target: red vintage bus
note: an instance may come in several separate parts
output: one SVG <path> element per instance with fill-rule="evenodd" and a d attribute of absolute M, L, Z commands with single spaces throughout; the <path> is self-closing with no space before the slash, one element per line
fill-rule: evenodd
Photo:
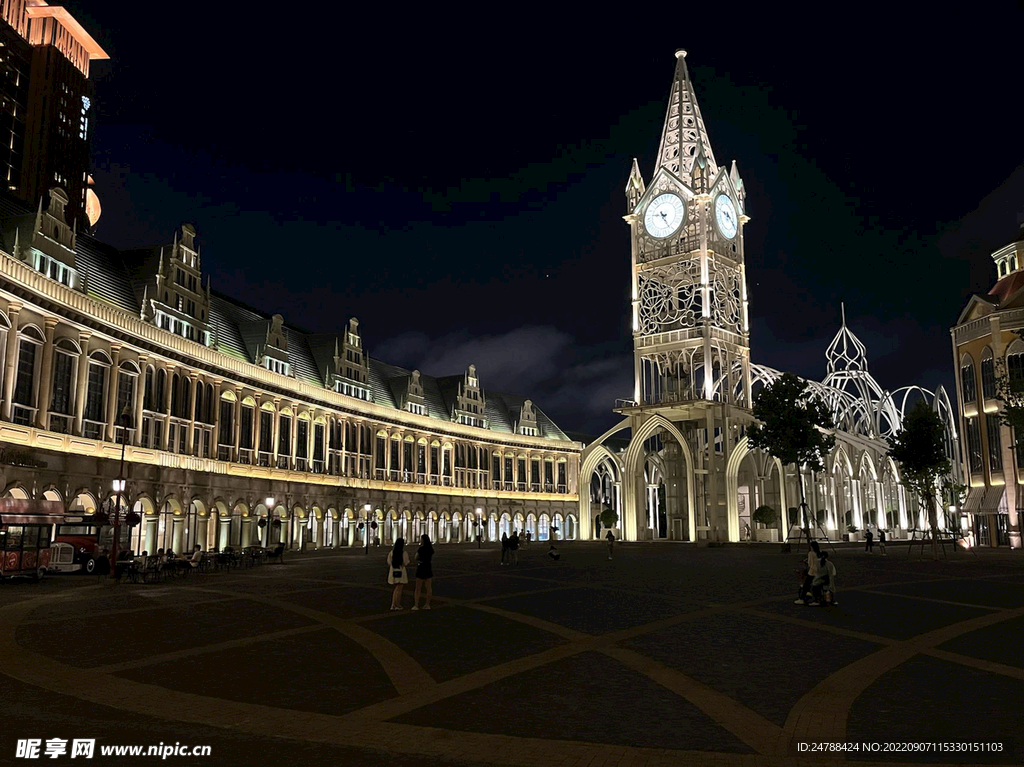
<path fill-rule="evenodd" d="M 25 577 L 40 579 L 46 574 L 50 563 L 53 527 L 63 519 L 61 504 L 57 502 L 2 498 L 0 502 L 0 578 Z"/>
<path fill-rule="evenodd" d="M 110 552 L 112 548 L 114 527 L 104 519 L 97 519 L 90 515 L 68 515 L 59 520 L 54 538 L 52 559 L 50 563 L 50 572 L 75 572 L 79 571 L 91 574 L 96 571 L 96 559 L 102 551 Z M 130 547 L 130 527 L 123 523 L 119 527 L 120 533 L 119 552 L 129 551 Z"/>

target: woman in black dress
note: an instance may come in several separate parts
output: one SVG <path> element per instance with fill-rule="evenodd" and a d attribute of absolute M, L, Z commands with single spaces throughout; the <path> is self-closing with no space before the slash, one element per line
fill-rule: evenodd
<path fill-rule="evenodd" d="M 421 536 L 421 544 L 417 552 L 418 563 L 415 575 L 416 581 L 414 593 L 414 603 L 413 610 L 418 610 L 421 590 L 424 584 L 426 591 L 423 609 L 427 610 L 431 609 L 432 585 L 432 559 L 434 552 L 429 536 L 425 534 Z"/>

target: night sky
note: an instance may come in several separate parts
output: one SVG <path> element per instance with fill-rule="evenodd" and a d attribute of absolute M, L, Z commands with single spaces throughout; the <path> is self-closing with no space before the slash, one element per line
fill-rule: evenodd
<path fill-rule="evenodd" d="M 93 66 L 97 106 L 93 169 L 103 209 L 96 236 L 121 248 L 168 242 L 182 221 L 195 223 L 213 288 L 313 332 L 339 331 L 348 316 L 358 316 L 370 355 L 434 375 L 457 374 L 476 363 L 483 387 L 529 396 L 564 429 L 598 433 L 614 423 L 613 400 L 632 395 L 628 232 L 623 192 L 633 156 L 650 180 L 674 67 L 674 49 L 683 47 L 717 161 L 736 160 L 747 189 L 746 246 L 753 360 L 820 380 L 844 300 L 848 324 L 868 347 L 870 368 L 883 387 L 952 385 L 950 331 L 971 292 L 986 292 L 996 278 L 989 252 L 1015 238 L 1024 201 L 1019 44 L 1024 15 L 1013 5 L 972 5 L 985 13 L 896 18 L 853 4 L 779 19 L 733 8 L 701 19 L 679 3 L 561 16 L 511 5 L 410 13 L 397 4 L 351 14 L 344 4 L 319 4 L 294 16 L 255 5 L 207 3 L 193 19 L 187 5 L 162 21 L 129 2 L 65 2 L 113 58 Z"/>

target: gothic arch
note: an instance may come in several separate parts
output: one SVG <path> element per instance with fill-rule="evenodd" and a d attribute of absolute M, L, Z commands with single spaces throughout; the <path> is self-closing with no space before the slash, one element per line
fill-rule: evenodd
<path fill-rule="evenodd" d="M 676 426 L 659 414 L 655 414 L 634 432 L 624 458 L 623 493 L 625 519 L 623 526 L 623 535 L 625 540 L 638 540 L 638 489 L 637 484 L 640 457 L 646 440 L 651 437 L 660 429 L 668 432 L 680 446 L 685 468 L 687 513 L 691 540 L 695 537 L 695 516 L 693 486 L 693 460 L 688 444 Z"/>

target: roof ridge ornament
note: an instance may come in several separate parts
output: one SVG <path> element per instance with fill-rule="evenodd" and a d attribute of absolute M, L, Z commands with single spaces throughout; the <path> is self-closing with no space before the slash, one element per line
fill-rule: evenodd
<path fill-rule="evenodd" d="M 868 368 L 866 352 L 866 348 L 856 335 L 847 327 L 845 315 L 845 303 L 841 301 L 841 326 L 826 351 L 827 373 L 831 374 L 844 371 L 849 372 L 867 372 Z"/>

